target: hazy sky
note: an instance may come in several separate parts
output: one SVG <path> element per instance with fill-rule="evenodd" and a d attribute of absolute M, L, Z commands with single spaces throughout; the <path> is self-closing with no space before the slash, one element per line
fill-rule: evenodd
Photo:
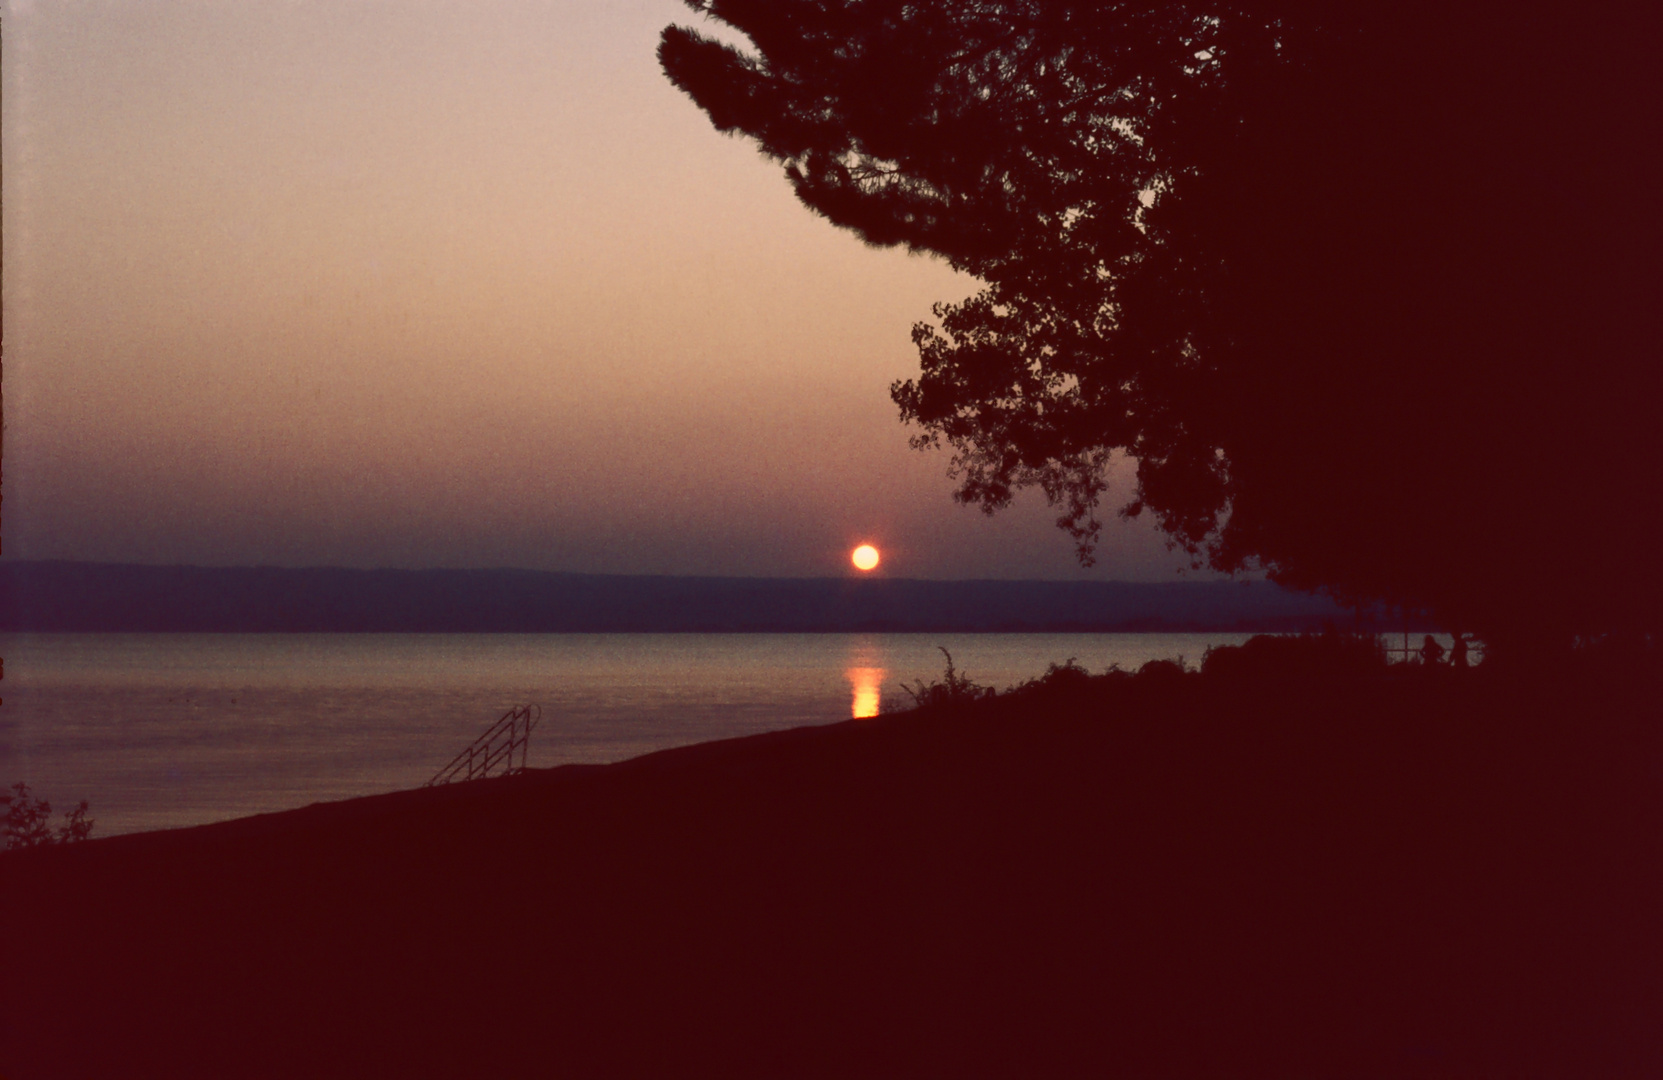
<path fill-rule="evenodd" d="M 946 455 L 911 452 L 887 387 L 918 368 L 908 329 L 937 300 L 960 300 L 976 285 L 934 260 L 869 248 L 800 206 L 775 166 L 744 141 L 723 137 L 658 71 L 654 50 L 662 26 L 696 18 L 676 0 L 327 0 L 9 0 L 4 18 L 4 556 L 232 565 L 511 566 L 594 572 L 798 576 L 842 574 L 856 542 L 877 543 L 893 576 L 1172 579 L 1181 565 L 1147 524 L 1108 524 L 1098 566 L 1085 573 L 1037 492 L 994 519 L 951 502 Z"/>

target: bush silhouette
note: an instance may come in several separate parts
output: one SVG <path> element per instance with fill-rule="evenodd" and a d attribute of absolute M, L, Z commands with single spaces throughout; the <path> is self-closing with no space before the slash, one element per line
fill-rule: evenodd
<path fill-rule="evenodd" d="M 1343 633 L 1331 630 L 1318 634 L 1304 634 L 1296 636 L 1260 635 L 1251 638 L 1241 646 L 1216 646 L 1208 649 L 1202 661 L 1202 673 L 1212 679 L 1262 678 L 1333 679 L 1384 673 L 1388 666 L 1383 644 L 1373 635 Z"/>
<path fill-rule="evenodd" d="M 947 665 L 943 680 L 926 683 L 920 680 L 914 685 L 900 684 L 911 695 L 917 709 L 952 707 L 992 697 L 998 692 L 994 688 L 981 686 L 962 673 L 957 671 L 950 653 L 946 648 L 937 646 L 946 658 Z"/>
<path fill-rule="evenodd" d="M 51 805 L 47 800 L 33 798 L 26 783 L 18 782 L 13 785 L 9 795 L 0 795 L 0 803 L 7 806 L 4 829 L 5 851 L 81 841 L 89 838 L 95 821 L 86 817 L 90 805 L 83 799 L 74 809 L 63 813 L 64 823 L 54 831 L 51 826 Z"/>

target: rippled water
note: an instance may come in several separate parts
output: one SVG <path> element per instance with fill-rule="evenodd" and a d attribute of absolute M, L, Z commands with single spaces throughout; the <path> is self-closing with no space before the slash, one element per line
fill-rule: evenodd
<path fill-rule="evenodd" d="M 900 683 L 941 677 L 945 645 L 962 671 L 981 684 L 1004 688 L 1072 657 L 1092 671 L 1182 656 L 1195 664 L 1212 644 L 1239 644 L 1247 634 L 1001 634 L 228 635 L 0 635 L 0 785 L 22 780 L 61 810 L 87 798 L 100 835 L 189 825 L 421 785 L 508 708 L 533 702 L 543 709 L 528 752 L 531 767 L 620 760 L 671 746 L 871 715 L 879 708 L 911 704 Z"/>

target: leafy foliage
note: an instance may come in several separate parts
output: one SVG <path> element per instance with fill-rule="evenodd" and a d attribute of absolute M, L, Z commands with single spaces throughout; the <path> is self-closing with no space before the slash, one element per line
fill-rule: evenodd
<path fill-rule="evenodd" d="M 980 686 L 963 673 L 956 670 L 951 654 L 946 648 L 937 646 L 946 658 L 946 670 L 942 680 L 926 683 L 922 680 L 911 686 L 903 682 L 901 687 L 912 696 L 916 709 L 956 707 L 995 696 L 997 692 L 994 688 Z"/>
<path fill-rule="evenodd" d="M 9 795 L 0 795 L 0 803 L 7 806 L 4 825 L 5 851 L 55 844 L 78 842 L 89 838 L 95 821 L 86 817 L 90 805 L 83 799 L 74 809 L 63 813 L 64 822 L 54 831 L 51 825 L 51 805 L 47 801 L 33 798 L 26 783 L 18 782 L 13 785 Z"/>
<path fill-rule="evenodd" d="M 922 372 L 891 390 L 920 447 L 950 446 L 960 499 L 994 512 L 1025 484 L 1044 489 L 1088 562 L 1101 531 L 1096 512 L 1112 453 L 1136 456 L 1138 489 L 1122 514 L 1152 513 L 1177 546 L 1225 571 L 1265 564 L 1285 584 L 1428 609 L 1493 641 L 1651 625 L 1662 590 L 1658 559 L 1634 559 L 1661 508 L 1653 362 L 1660 330 L 1659 156 L 1651 149 L 1660 93 L 1651 5 L 1625 0 L 1568 10 L 1427 3 L 1117 3 L 1095 0 L 690 0 L 693 9 L 745 32 L 755 49 L 746 52 L 682 27 L 667 28 L 659 53 L 668 76 L 704 107 L 718 128 L 754 136 L 806 204 L 870 242 L 938 253 L 986 287 L 914 329 Z"/>
<path fill-rule="evenodd" d="M 1077 688 L 1086 684 L 1092 679 L 1088 669 L 1077 663 L 1077 658 L 1071 657 L 1061 665 L 1054 662 L 1049 663 L 1044 674 L 1038 677 L 1025 680 L 1011 689 L 1011 693 L 1019 693 Z"/>
<path fill-rule="evenodd" d="M 1348 633 L 1330 629 L 1319 634 L 1283 635 L 1256 635 L 1240 646 L 1217 646 L 1207 649 L 1200 671 L 1210 679 L 1270 678 L 1319 679 L 1330 680 L 1382 675 L 1388 671 L 1387 653 L 1378 635 Z"/>

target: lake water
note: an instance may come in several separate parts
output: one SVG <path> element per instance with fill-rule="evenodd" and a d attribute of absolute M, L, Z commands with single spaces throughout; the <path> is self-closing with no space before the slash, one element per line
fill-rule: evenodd
<path fill-rule="evenodd" d="M 98 836 L 191 825 L 422 785 L 505 711 L 534 702 L 543 712 L 528 749 L 531 767 L 611 762 L 678 745 L 848 719 L 912 704 L 901 684 L 941 678 L 945 665 L 937 646 L 949 648 L 959 670 L 981 684 L 1003 689 L 1072 657 L 1095 673 L 1115 664 L 1132 670 L 1149 660 L 1182 657 L 1196 665 L 1209 645 L 1242 643 L 1245 634 L 719 634 L 381 635 L 371 634 L 67 634 L 0 636 L 0 785 L 23 781 L 60 811 L 87 798 Z"/>

